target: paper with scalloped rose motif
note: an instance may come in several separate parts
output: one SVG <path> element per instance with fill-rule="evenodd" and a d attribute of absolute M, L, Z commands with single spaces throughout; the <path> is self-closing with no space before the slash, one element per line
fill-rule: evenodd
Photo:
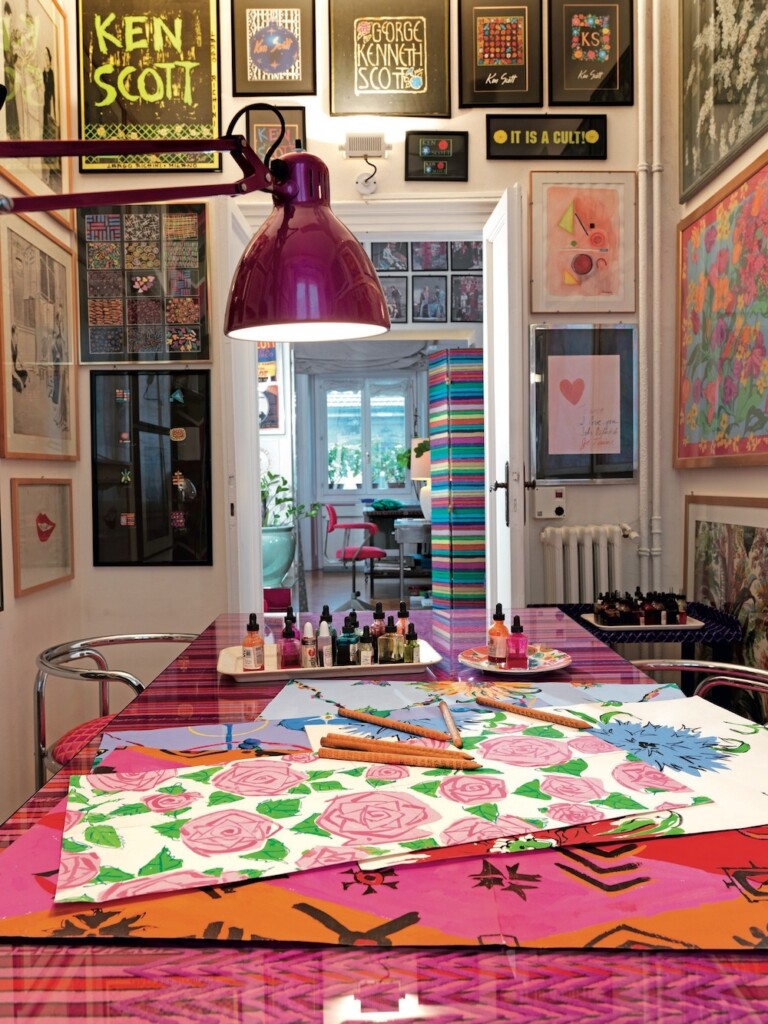
<path fill-rule="evenodd" d="M 79 776 L 71 778 L 56 900 L 98 902 L 290 873 L 314 867 L 320 850 L 326 863 L 354 862 L 495 837 L 523 836 L 549 828 L 692 806 L 711 799 L 700 778 L 675 779 L 594 735 L 493 712 L 465 736 L 465 745 L 483 765 L 483 771 L 466 772 L 326 761 L 307 754 L 265 759 L 245 758 L 227 765 Z M 595 705 L 582 705 L 568 710 L 593 718 Z"/>

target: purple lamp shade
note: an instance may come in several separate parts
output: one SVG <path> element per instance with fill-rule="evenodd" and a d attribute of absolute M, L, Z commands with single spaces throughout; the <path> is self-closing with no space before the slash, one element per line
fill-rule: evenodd
<path fill-rule="evenodd" d="M 230 337 L 256 341 L 322 341 L 366 338 L 382 334 L 391 327 L 383 291 L 372 264 L 359 241 L 331 212 L 328 168 L 319 158 L 304 152 L 286 154 L 284 161 L 288 168 L 286 180 L 275 187 L 273 211 L 245 249 L 231 284 L 224 331 Z M 280 174 L 279 161 L 270 168 Z"/>

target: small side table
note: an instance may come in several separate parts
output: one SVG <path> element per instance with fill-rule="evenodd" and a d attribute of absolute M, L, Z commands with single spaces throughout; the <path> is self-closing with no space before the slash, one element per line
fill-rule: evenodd
<path fill-rule="evenodd" d="M 405 580 L 404 545 L 409 544 L 430 545 L 432 525 L 431 520 L 412 518 L 394 519 L 394 532 L 399 551 L 399 565 L 400 601 L 405 600 Z"/>

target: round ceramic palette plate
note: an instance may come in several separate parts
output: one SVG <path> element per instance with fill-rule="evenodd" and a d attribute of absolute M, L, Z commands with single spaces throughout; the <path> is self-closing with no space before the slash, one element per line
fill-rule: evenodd
<path fill-rule="evenodd" d="M 513 676 L 524 676 L 554 671 L 564 668 L 571 664 L 572 660 L 570 656 L 563 652 L 541 644 L 531 644 L 528 649 L 528 668 L 506 668 L 502 665 L 488 661 L 488 646 L 478 646 L 465 650 L 458 655 L 458 660 L 466 666 L 479 669 L 483 671 Z"/>

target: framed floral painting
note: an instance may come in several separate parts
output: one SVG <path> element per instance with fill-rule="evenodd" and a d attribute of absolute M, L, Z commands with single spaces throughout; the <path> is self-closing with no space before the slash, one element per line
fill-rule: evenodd
<path fill-rule="evenodd" d="M 677 421 L 675 435 L 674 466 L 682 468 L 768 464 L 768 416 L 765 405 L 768 376 L 768 296 L 765 285 L 768 272 L 768 152 L 681 222 L 678 228 L 678 332 L 675 397 Z"/>

